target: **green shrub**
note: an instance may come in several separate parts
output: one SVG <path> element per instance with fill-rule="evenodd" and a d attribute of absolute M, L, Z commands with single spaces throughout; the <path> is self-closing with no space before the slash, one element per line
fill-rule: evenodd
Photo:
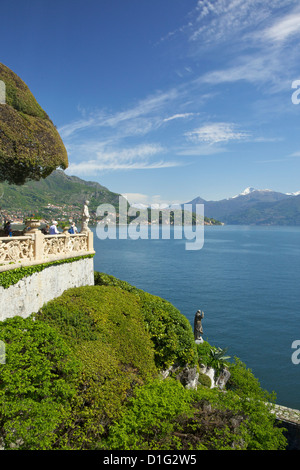
<path fill-rule="evenodd" d="M 233 391 L 238 395 L 242 397 L 251 397 L 259 399 L 263 401 L 267 401 L 271 403 L 275 402 L 275 393 L 270 393 L 262 389 L 259 381 L 253 374 L 239 358 L 235 357 L 234 359 L 234 363 L 230 365 L 230 376 L 229 380 L 227 384 L 227 389 Z"/>
<path fill-rule="evenodd" d="M 217 376 L 225 366 L 228 368 L 229 364 L 227 360 L 231 357 L 225 356 L 226 348 L 222 349 L 218 347 L 212 346 L 207 342 L 203 340 L 203 343 L 197 345 L 198 360 L 199 366 L 204 365 L 213 368 L 216 372 Z"/>
<path fill-rule="evenodd" d="M 31 317 L 26 319 L 15 317 L 0 323 L 0 338 L 5 343 L 6 363 L 0 366 L 0 435 L 6 447 L 17 443 L 20 449 L 50 449 L 57 438 L 56 432 L 63 428 L 70 415 L 70 402 L 76 393 L 76 386 L 79 375 L 79 365 L 70 349 L 57 332 L 44 323 L 34 321 Z"/>
<path fill-rule="evenodd" d="M 274 416 L 270 412 L 267 406 L 261 402 L 257 404 L 246 399 L 241 399 L 231 392 L 225 394 L 216 389 L 211 389 L 200 387 L 196 390 L 189 390 L 185 388 L 176 380 L 170 378 L 163 381 L 157 379 L 135 390 L 134 396 L 128 401 L 127 406 L 120 419 L 110 427 L 109 436 L 98 445 L 98 449 L 115 450 L 119 449 L 126 450 L 243 450 L 267 449 L 271 450 L 284 449 L 286 442 L 281 429 L 274 427 Z"/>
<path fill-rule="evenodd" d="M 210 388 L 211 386 L 211 380 L 209 376 L 205 374 L 200 372 L 199 374 L 198 381 L 200 384 L 206 387 Z"/>
<path fill-rule="evenodd" d="M 81 425 L 76 427 L 76 436 L 72 431 L 72 445 L 76 447 L 90 448 L 97 439 L 99 440 L 111 422 L 117 419 L 128 396 L 132 395 L 133 390 L 137 385 L 141 385 L 147 378 L 157 374 L 157 370 L 155 366 L 153 344 L 145 327 L 141 313 L 138 298 L 129 292 L 123 291 L 119 288 L 104 286 L 88 286 L 70 289 L 61 296 L 45 305 L 37 316 L 39 320 L 47 323 L 59 332 L 72 348 L 82 367 L 80 379 L 78 382 L 79 390 L 78 394 L 73 402 L 74 412 Z"/>
<path fill-rule="evenodd" d="M 129 292 L 134 293 L 138 295 L 142 292 L 145 292 L 136 287 L 131 285 L 127 282 L 119 279 L 113 276 L 108 274 L 95 271 L 94 274 L 94 281 L 95 285 L 105 286 L 109 286 L 118 287 Z"/>
<path fill-rule="evenodd" d="M 210 352 L 212 347 L 207 341 L 203 341 L 203 343 L 197 344 L 197 349 L 198 359 L 199 365 L 203 365 L 208 366 L 210 361 Z"/>
<path fill-rule="evenodd" d="M 155 352 L 155 360 L 156 366 L 160 369 L 165 369 L 174 364 L 183 365 L 187 364 L 194 365 L 197 361 L 197 351 L 194 339 L 192 328 L 187 318 L 183 315 L 169 302 L 157 296 L 152 295 L 137 288 L 124 281 L 119 280 L 112 276 L 103 273 L 95 272 L 95 285 L 114 286 L 134 294 L 139 300 L 140 310 L 154 346 Z"/>
<path fill-rule="evenodd" d="M 110 355 L 115 356 L 121 364 L 137 367 L 143 376 L 154 371 L 153 358 L 154 353 L 152 343 L 146 330 L 140 310 L 138 301 L 135 296 L 118 288 L 105 286 L 86 286 L 84 287 L 70 289 L 57 299 L 51 301 L 42 308 L 38 317 L 53 326 L 69 341 L 74 345 L 74 339 L 77 344 L 77 349 L 86 341 L 95 340 L 111 347 Z"/>
<path fill-rule="evenodd" d="M 172 434 L 176 426 L 175 419 L 180 413 L 189 414 L 192 396 L 177 380 L 169 379 L 163 380 L 157 379 L 137 389 L 134 397 L 130 399 L 126 411 L 118 422 L 112 426 L 108 438 L 102 444 L 102 448 L 113 450 L 118 449 L 127 450 L 168 449 L 172 440 Z"/>

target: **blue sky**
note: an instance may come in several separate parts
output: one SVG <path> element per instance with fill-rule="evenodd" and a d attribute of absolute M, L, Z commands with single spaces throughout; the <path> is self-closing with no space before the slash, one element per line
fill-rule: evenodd
<path fill-rule="evenodd" d="M 233 196 L 250 186 L 260 189 L 272 189 L 283 192 L 300 191 L 300 106 L 292 102 L 292 95 L 298 91 L 291 86 L 300 78 L 300 4 L 293 0 L 59 0 L 11 0 L 0 4 L 1 27 L 0 31 L 1 51 L 0 60 L 24 80 L 57 127 L 68 151 L 70 165 L 67 173 L 100 183 L 117 193 L 128 194 L 131 202 L 158 203 L 188 202 L 198 195 L 209 201 Z"/>

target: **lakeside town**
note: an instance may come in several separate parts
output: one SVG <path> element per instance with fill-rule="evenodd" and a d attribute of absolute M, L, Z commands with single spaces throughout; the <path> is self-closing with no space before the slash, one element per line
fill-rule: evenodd
<path fill-rule="evenodd" d="M 12 227 L 18 227 L 25 225 L 25 220 L 28 218 L 38 218 L 42 226 L 50 223 L 54 220 L 58 220 L 58 226 L 62 228 L 72 222 L 81 224 L 82 210 L 75 206 L 63 205 L 63 206 L 48 204 L 42 214 L 26 211 L 18 209 L 14 210 L 0 210 L 0 221 L 2 228 L 7 221 L 10 221 Z M 149 212 L 144 210 L 142 215 L 141 211 L 137 211 L 136 215 L 127 215 L 127 223 L 146 225 L 158 224 L 173 225 L 176 218 L 169 210 L 163 210 L 156 213 L 155 215 L 151 214 L 151 221 L 149 218 Z M 94 226 L 101 222 L 110 225 L 119 221 L 119 212 L 109 212 L 102 218 L 97 216 L 96 211 L 91 210 L 89 225 Z M 212 226 L 215 225 L 224 225 L 224 223 L 205 217 L 203 224 Z M 196 223 L 195 219 L 191 219 L 193 224 Z M 185 223 L 186 225 L 190 225 L 192 223 Z"/>
<path fill-rule="evenodd" d="M 2 226 L 5 222 L 9 220 L 13 226 L 18 226 L 23 225 L 26 218 L 34 217 L 38 217 L 41 224 L 48 224 L 54 219 L 58 221 L 61 226 L 71 221 L 80 222 L 82 215 L 82 209 L 77 206 L 67 205 L 55 205 L 50 203 L 41 211 L 34 212 L 19 209 L 11 210 L 2 210 L 0 207 L 0 222 Z M 91 226 L 96 223 L 96 214 L 91 210 L 90 217 Z"/>

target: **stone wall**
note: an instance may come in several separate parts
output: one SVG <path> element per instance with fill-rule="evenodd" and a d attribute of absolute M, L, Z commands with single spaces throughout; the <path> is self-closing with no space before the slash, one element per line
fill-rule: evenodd
<path fill-rule="evenodd" d="M 78 258 L 78 260 L 47 267 L 41 271 L 33 274 L 20 280 L 17 284 L 12 285 L 6 289 L 0 286 L 0 321 L 17 315 L 26 318 L 31 314 L 36 312 L 47 302 L 61 295 L 66 289 L 88 285 L 94 285 L 94 263 L 93 258 Z"/>

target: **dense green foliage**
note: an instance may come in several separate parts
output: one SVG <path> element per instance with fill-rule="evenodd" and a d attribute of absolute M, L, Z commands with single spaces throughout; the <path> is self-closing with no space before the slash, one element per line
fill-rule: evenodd
<path fill-rule="evenodd" d="M 46 177 L 57 167 L 67 168 L 68 164 L 67 152 L 58 132 L 46 113 L 40 106 L 24 82 L 6 66 L 0 63 L 0 80 L 4 82 L 6 90 L 5 96 L 6 102 L 0 105 L 0 122 L 1 126 L 0 141 L 0 181 L 7 181 L 12 184 L 22 184 L 29 179 L 38 179 Z"/>
<path fill-rule="evenodd" d="M 44 323 L 35 321 L 31 318 L 25 319 L 15 317 L 0 323 L 0 336 L 6 347 L 6 363 L 0 365 L 0 432 L 2 444 L 11 446 L 15 445 L 22 449 L 44 449 L 51 448 L 54 444 L 60 431 L 64 429 L 66 420 L 70 415 L 70 401 L 76 393 L 78 374 L 78 364 L 66 343 L 56 331 Z"/>
<path fill-rule="evenodd" d="M 275 416 L 271 412 L 272 405 L 267 405 L 273 398 L 263 391 L 252 373 L 238 359 L 228 365 L 231 375 L 226 393 L 209 387 L 203 380 L 196 391 L 187 389 L 175 377 L 162 380 L 159 371 L 169 365 L 200 364 L 214 360 L 210 352 L 221 352 L 207 342 L 195 347 L 192 330 L 182 315 L 170 303 L 115 278 L 101 273 L 95 273 L 96 285 L 70 289 L 58 298 L 46 304 L 39 313 L 26 319 L 15 317 L 0 323 L 0 339 L 6 346 L 6 363 L 0 365 L 0 444 L 7 449 L 12 448 L 36 450 L 41 449 L 108 449 L 192 450 L 239 449 L 281 449 L 286 445 L 281 430 L 275 426 Z"/>
<path fill-rule="evenodd" d="M 2 395 L 0 414 L 2 425 L 1 437 L 6 445 L 17 442 L 20 449 L 39 449 L 58 448 L 87 449 L 96 443 L 113 418 L 117 419 L 127 397 L 131 395 L 135 386 L 156 374 L 153 346 L 142 319 L 137 300 L 129 293 L 116 288 L 87 286 L 89 287 L 70 289 L 59 298 L 48 303 L 34 318 L 22 319 L 17 317 L 2 322 L 0 326 L 0 339 L 6 343 L 7 363 L 0 366 L 0 375 Z M 62 361 L 67 361 L 66 366 L 71 373 L 64 376 L 60 370 Z M 62 393 L 66 389 L 65 399 Z M 42 386 L 38 391 L 39 382 Z"/>
<path fill-rule="evenodd" d="M 213 368 L 216 372 L 217 376 L 225 366 L 229 366 L 228 359 L 230 359 L 230 356 L 226 356 L 226 349 L 224 350 L 218 347 L 212 346 L 206 341 L 203 341 L 203 343 L 197 345 L 198 360 L 200 366 L 202 365 Z"/>
<path fill-rule="evenodd" d="M 189 390 L 183 387 L 178 381 L 169 379 L 164 381 L 157 379 L 138 389 L 135 394 L 129 401 L 126 411 L 118 422 L 113 425 L 107 438 L 102 441 L 100 448 L 134 450 L 225 450 L 229 449 L 242 450 L 271 450 L 284 449 L 286 444 L 281 430 L 274 426 L 274 417 L 266 405 L 254 395 L 250 395 L 247 399 L 243 400 L 237 394 L 230 392 L 222 393 L 215 389 L 200 387 L 196 390 Z"/>
<path fill-rule="evenodd" d="M 115 286 L 132 293 L 138 297 L 142 315 L 145 323 L 155 347 L 155 359 L 157 367 L 161 369 L 165 369 L 174 364 L 185 365 L 185 364 L 194 365 L 197 360 L 197 351 L 191 326 L 187 319 L 169 302 L 159 297 L 150 294 L 112 276 L 103 273 L 95 272 L 95 285 Z"/>

